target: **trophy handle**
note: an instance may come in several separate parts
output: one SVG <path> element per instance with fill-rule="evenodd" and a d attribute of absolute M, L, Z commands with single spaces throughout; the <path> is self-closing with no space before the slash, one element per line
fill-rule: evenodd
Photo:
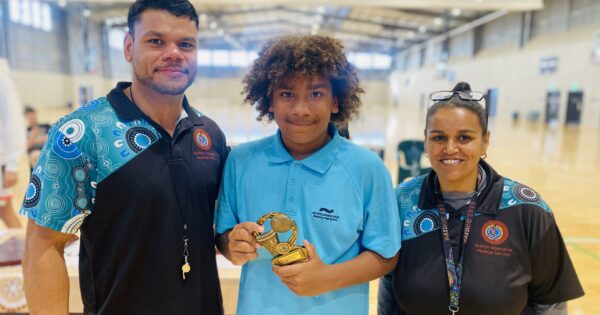
<path fill-rule="evenodd" d="M 282 213 L 276 212 L 271 212 L 264 215 L 257 220 L 257 224 L 261 226 L 263 226 L 266 221 L 266 220 L 271 219 L 277 215 L 281 215 L 286 217 L 290 219 L 291 224 L 291 228 L 292 233 L 290 237 L 286 242 L 292 246 L 294 246 L 297 239 L 298 229 L 296 224 L 295 221 L 290 218 L 286 215 Z M 261 234 L 257 232 L 253 232 L 254 236 L 257 237 Z"/>

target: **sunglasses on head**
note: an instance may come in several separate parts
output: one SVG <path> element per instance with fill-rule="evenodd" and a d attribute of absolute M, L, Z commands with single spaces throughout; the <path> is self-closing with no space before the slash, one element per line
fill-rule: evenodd
<path fill-rule="evenodd" d="M 461 100 L 466 101 L 476 101 L 485 108 L 486 107 L 483 93 L 475 91 L 436 91 L 438 92 L 433 92 L 430 96 L 431 105 L 436 102 L 450 100 L 456 94 Z"/>

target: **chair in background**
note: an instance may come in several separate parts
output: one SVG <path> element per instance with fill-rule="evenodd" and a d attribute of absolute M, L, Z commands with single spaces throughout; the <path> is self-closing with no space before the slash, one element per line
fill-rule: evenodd
<path fill-rule="evenodd" d="M 424 151 L 424 142 L 419 140 L 404 140 L 399 143 L 397 149 L 398 175 L 397 182 L 398 184 L 402 183 L 405 179 L 422 175 L 427 173 L 432 169 L 429 167 L 422 168 L 421 163 L 421 157 Z"/>

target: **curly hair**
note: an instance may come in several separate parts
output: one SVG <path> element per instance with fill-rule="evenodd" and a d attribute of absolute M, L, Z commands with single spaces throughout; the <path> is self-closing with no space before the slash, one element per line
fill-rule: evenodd
<path fill-rule="evenodd" d="M 330 37 L 318 35 L 289 35 L 274 39 L 266 44 L 261 50 L 251 69 L 243 81 L 245 85 L 242 94 L 246 94 L 244 102 L 255 105 L 259 113 L 257 120 L 261 120 L 266 116 L 269 122 L 273 120 L 274 115 L 268 111 L 272 101 L 272 95 L 274 88 L 293 76 L 323 76 L 328 78 L 332 86 L 333 97 L 338 100 L 339 112 L 332 114 L 331 119 L 333 123 L 340 124 L 348 121 L 357 113 L 361 103 L 359 94 L 365 92 L 360 86 L 358 77 L 354 66 L 349 63 L 343 51 L 343 45 L 336 39 Z"/>

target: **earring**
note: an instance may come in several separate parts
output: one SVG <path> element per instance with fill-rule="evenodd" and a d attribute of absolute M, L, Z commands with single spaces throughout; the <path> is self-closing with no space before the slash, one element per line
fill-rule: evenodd
<path fill-rule="evenodd" d="M 487 153 L 484 153 L 481 157 L 481 159 L 486 159 L 487 157 Z"/>

